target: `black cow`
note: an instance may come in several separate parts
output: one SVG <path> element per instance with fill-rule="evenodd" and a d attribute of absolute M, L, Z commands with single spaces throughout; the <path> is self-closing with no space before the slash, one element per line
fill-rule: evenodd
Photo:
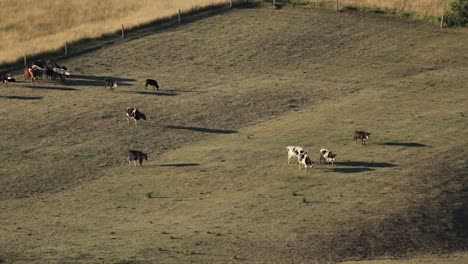
<path fill-rule="evenodd" d="M 129 167 L 131 167 L 131 162 L 133 161 L 136 168 L 137 166 L 137 160 L 139 163 L 140 167 L 142 167 L 143 161 L 143 159 L 147 161 L 148 159 L 146 154 L 140 151 L 134 150 L 128 150 L 129 158 Z"/>
<path fill-rule="evenodd" d="M 153 86 L 153 91 L 156 87 L 156 90 L 159 90 L 159 86 L 157 81 L 152 79 L 146 79 L 145 85 L 145 89 L 146 89 L 148 85 Z"/>
<path fill-rule="evenodd" d="M 142 113 L 140 112 L 135 108 L 131 108 L 127 107 L 126 112 L 127 120 L 130 125 L 130 119 L 133 119 L 136 126 L 138 120 L 142 119 L 146 120 L 146 116 Z"/>
<path fill-rule="evenodd" d="M 105 88 L 109 87 L 111 90 L 118 86 L 117 82 L 111 79 L 106 79 L 105 82 Z"/>

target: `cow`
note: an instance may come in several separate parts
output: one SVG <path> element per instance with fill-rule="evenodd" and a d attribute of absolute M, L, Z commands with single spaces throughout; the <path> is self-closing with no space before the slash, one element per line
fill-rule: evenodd
<path fill-rule="evenodd" d="M 320 154 L 319 163 L 321 164 L 323 159 L 324 163 L 325 163 L 329 165 L 334 166 L 335 159 L 337 155 L 330 150 L 326 149 L 322 149 L 320 150 Z"/>
<path fill-rule="evenodd" d="M 51 69 L 55 72 L 66 77 L 66 76 L 70 76 L 70 73 L 68 72 L 66 67 L 54 67 L 56 68 Z"/>
<path fill-rule="evenodd" d="M 142 167 L 143 161 L 143 159 L 147 161 L 148 159 L 146 154 L 140 151 L 134 150 L 128 150 L 129 158 L 129 167 L 131 167 L 132 160 L 136 168 L 137 166 L 137 161 L 139 162 L 139 166 Z"/>
<path fill-rule="evenodd" d="M 146 79 L 145 86 L 145 88 L 146 90 L 148 85 L 153 86 L 153 91 L 156 87 L 156 90 L 159 90 L 159 86 L 157 81 L 152 79 Z"/>
<path fill-rule="evenodd" d="M 133 119 L 135 124 L 136 126 L 139 119 L 143 119 L 146 120 L 146 115 L 145 117 L 144 113 L 139 112 L 136 108 L 132 108 L 128 107 L 126 109 L 126 113 L 128 124 L 130 124 L 130 119 Z"/>
<path fill-rule="evenodd" d="M 38 79 L 42 79 L 43 74 L 46 73 L 46 69 L 34 64 L 32 64 L 31 67 L 34 70 L 38 73 Z"/>
<path fill-rule="evenodd" d="M 31 65 L 32 68 L 36 67 L 44 70 L 47 68 L 47 65 L 45 61 L 43 60 L 39 60 L 32 62 Z"/>
<path fill-rule="evenodd" d="M 303 153 L 304 153 L 304 149 L 302 147 L 294 146 L 287 146 L 286 148 L 288 152 L 288 164 L 290 164 L 292 158 L 297 157 L 299 160 L 299 155 Z"/>
<path fill-rule="evenodd" d="M 25 79 L 26 80 L 38 81 L 37 80 L 37 78 L 39 74 L 39 71 L 36 69 L 34 69 L 29 67 L 25 67 L 23 71 Z"/>
<path fill-rule="evenodd" d="M 2 75 L 1 74 L 0 79 L 4 84 L 4 86 L 7 86 L 9 82 L 16 82 L 16 80 L 14 79 L 10 73 L 6 73 L 8 74 Z"/>
<path fill-rule="evenodd" d="M 354 137 L 354 141 L 361 140 L 361 143 L 364 144 L 365 144 L 371 134 L 371 133 L 364 131 L 355 131 Z"/>
<path fill-rule="evenodd" d="M 313 167 L 313 162 L 310 158 L 306 152 L 302 152 L 304 153 L 299 154 L 298 158 L 299 164 L 299 169 L 301 170 L 303 166 L 306 174 L 307 173 L 307 169 Z"/>
<path fill-rule="evenodd" d="M 111 79 L 106 79 L 105 82 L 105 88 L 109 87 L 111 90 L 117 87 L 118 86 L 117 82 Z"/>

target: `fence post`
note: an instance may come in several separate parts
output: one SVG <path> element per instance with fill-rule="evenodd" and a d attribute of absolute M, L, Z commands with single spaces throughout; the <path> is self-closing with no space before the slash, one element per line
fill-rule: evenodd
<path fill-rule="evenodd" d="M 339 10 L 339 0 L 336 0 L 336 12 L 340 11 Z"/>
<path fill-rule="evenodd" d="M 181 11 L 179 8 L 178 13 L 178 21 L 180 25 L 181 23 Z"/>
<path fill-rule="evenodd" d="M 272 2 L 273 5 L 276 5 L 276 1 L 274 0 Z"/>
<path fill-rule="evenodd" d="M 442 15 L 441 19 L 440 28 L 443 28 L 444 19 L 444 15 Z"/>
<path fill-rule="evenodd" d="M 67 42 L 66 43 L 65 41 L 64 46 L 65 55 L 68 55 L 68 51 Z"/>
<path fill-rule="evenodd" d="M 229 0 L 230 4 L 229 7 L 232 8 L 232 0 Z"/>
<path fill-rule="evenodd" d="M 25 53 L 23 56 L 24 65 L 26 68 L 27 64 L 27 59 Z"/>
<path fill-rule="evenodd" d="M 121 37 L 123 40 L 125 36 L 124 33 L 124 26 L 122 23 L 121 30 Z"/>

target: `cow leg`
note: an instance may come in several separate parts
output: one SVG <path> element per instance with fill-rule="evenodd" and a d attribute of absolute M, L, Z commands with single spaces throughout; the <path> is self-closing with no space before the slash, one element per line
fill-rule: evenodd
<path fill-rule="evenodd" d="M 142 167 L 142 166 L 143 161 L 141 157 L 139 160 L 140 167 Z"/>
<path fill-rule="evenodd" d="M 129 158 L 129 167 L 131 167 L 131 160 Z"/>

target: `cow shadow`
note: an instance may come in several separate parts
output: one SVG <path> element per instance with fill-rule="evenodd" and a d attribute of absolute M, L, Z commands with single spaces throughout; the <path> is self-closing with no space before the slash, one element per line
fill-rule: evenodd
<path fill-rule="evenodd" d="M 93 79 L 95 80 L 87 79 L 67 79 L 66 83 L 70 85 L 77 86 L 85 86 L 100 87 L 104 87 L 106 78 L 101 78 L 103 79 Z M 122 82 L 115 78 L 108 78 L 111 79 L 116 80 L 118 84 L 118 86 L 133 86 L 133 84 L 125 82 Z"/>
<path fill-rule="evenodd" d="M 198 163 L 178 163 L 174 164 L 164 164 L 158 165 L 161 167 L 185 167 L 200 166 L 200 164 Z"/>
<path fill-rule="evenodd" d="M 373 171 L 376 169 L 365 167 L 353 167 L 349 168 L 332 168 L 333 173 L 334 172 L 343 173 L 357 173 L 369 171 Z"/>
<path fill-rule="evenodd" d="M 38 89 L 49 90 L 53 90 L 70 91 L 79 91 L 79 89 L 68 87 L 60 87 L 52 86 L 34 85 L 24 85 L 25 88 Z"/>
<path fill-rule="evenodd" d="M 234 130 L 215 129 L 208 128 L 194 127 L 186 126 L 182 126 L 166 125 L 168 126 L 164 126 L 164 128 L 170 129 L 189 130 L 197 132 L 209 133 L 228 134 L 238 133 L 238 131 Z"/>
<path fill-rule="evenodd" d="M 0 96 L 0 98 L 10 99 L 15 100 L 39 100 L 44 98 L 41 96 Z"/>
<path fill-rule="evenodd" d="M 392 146 L 412 147 L 427 147 L 427 145 L 413 142 L 383 142 L 385 143 L 381 143 L 381 145 Z"/>
<path fill-rule="evenodd" d="M 144 95 L 148 95 L 163 96 L 175 96 L 179 94 L 175 93 L 161 92 L 157 91 L 121 91 L 121 93 L 132 93 Z"/>
<path fill-rule="evenodd" d="M 375 168 L 394 167 L 398 166 L 392 163 L 382 162 L 372 162 L 352 161 L 342 161 L 340 162 L 335 162 L 336 165 L 352 167 L 353 167 Z"/>
<path fill-rule="evenodd" d="M 123 78 L 107 76 L 100 76 L 84 75 L 74 74 L 69 77 L 75 79 L 80 79 L 98 81 L 102 81 L 102 82 L 106 79 L 112 79 L 118 82 L 125 82 L 132 81 L 130 82 L 137 81 L 136 79 L 128 78 Z"/>

